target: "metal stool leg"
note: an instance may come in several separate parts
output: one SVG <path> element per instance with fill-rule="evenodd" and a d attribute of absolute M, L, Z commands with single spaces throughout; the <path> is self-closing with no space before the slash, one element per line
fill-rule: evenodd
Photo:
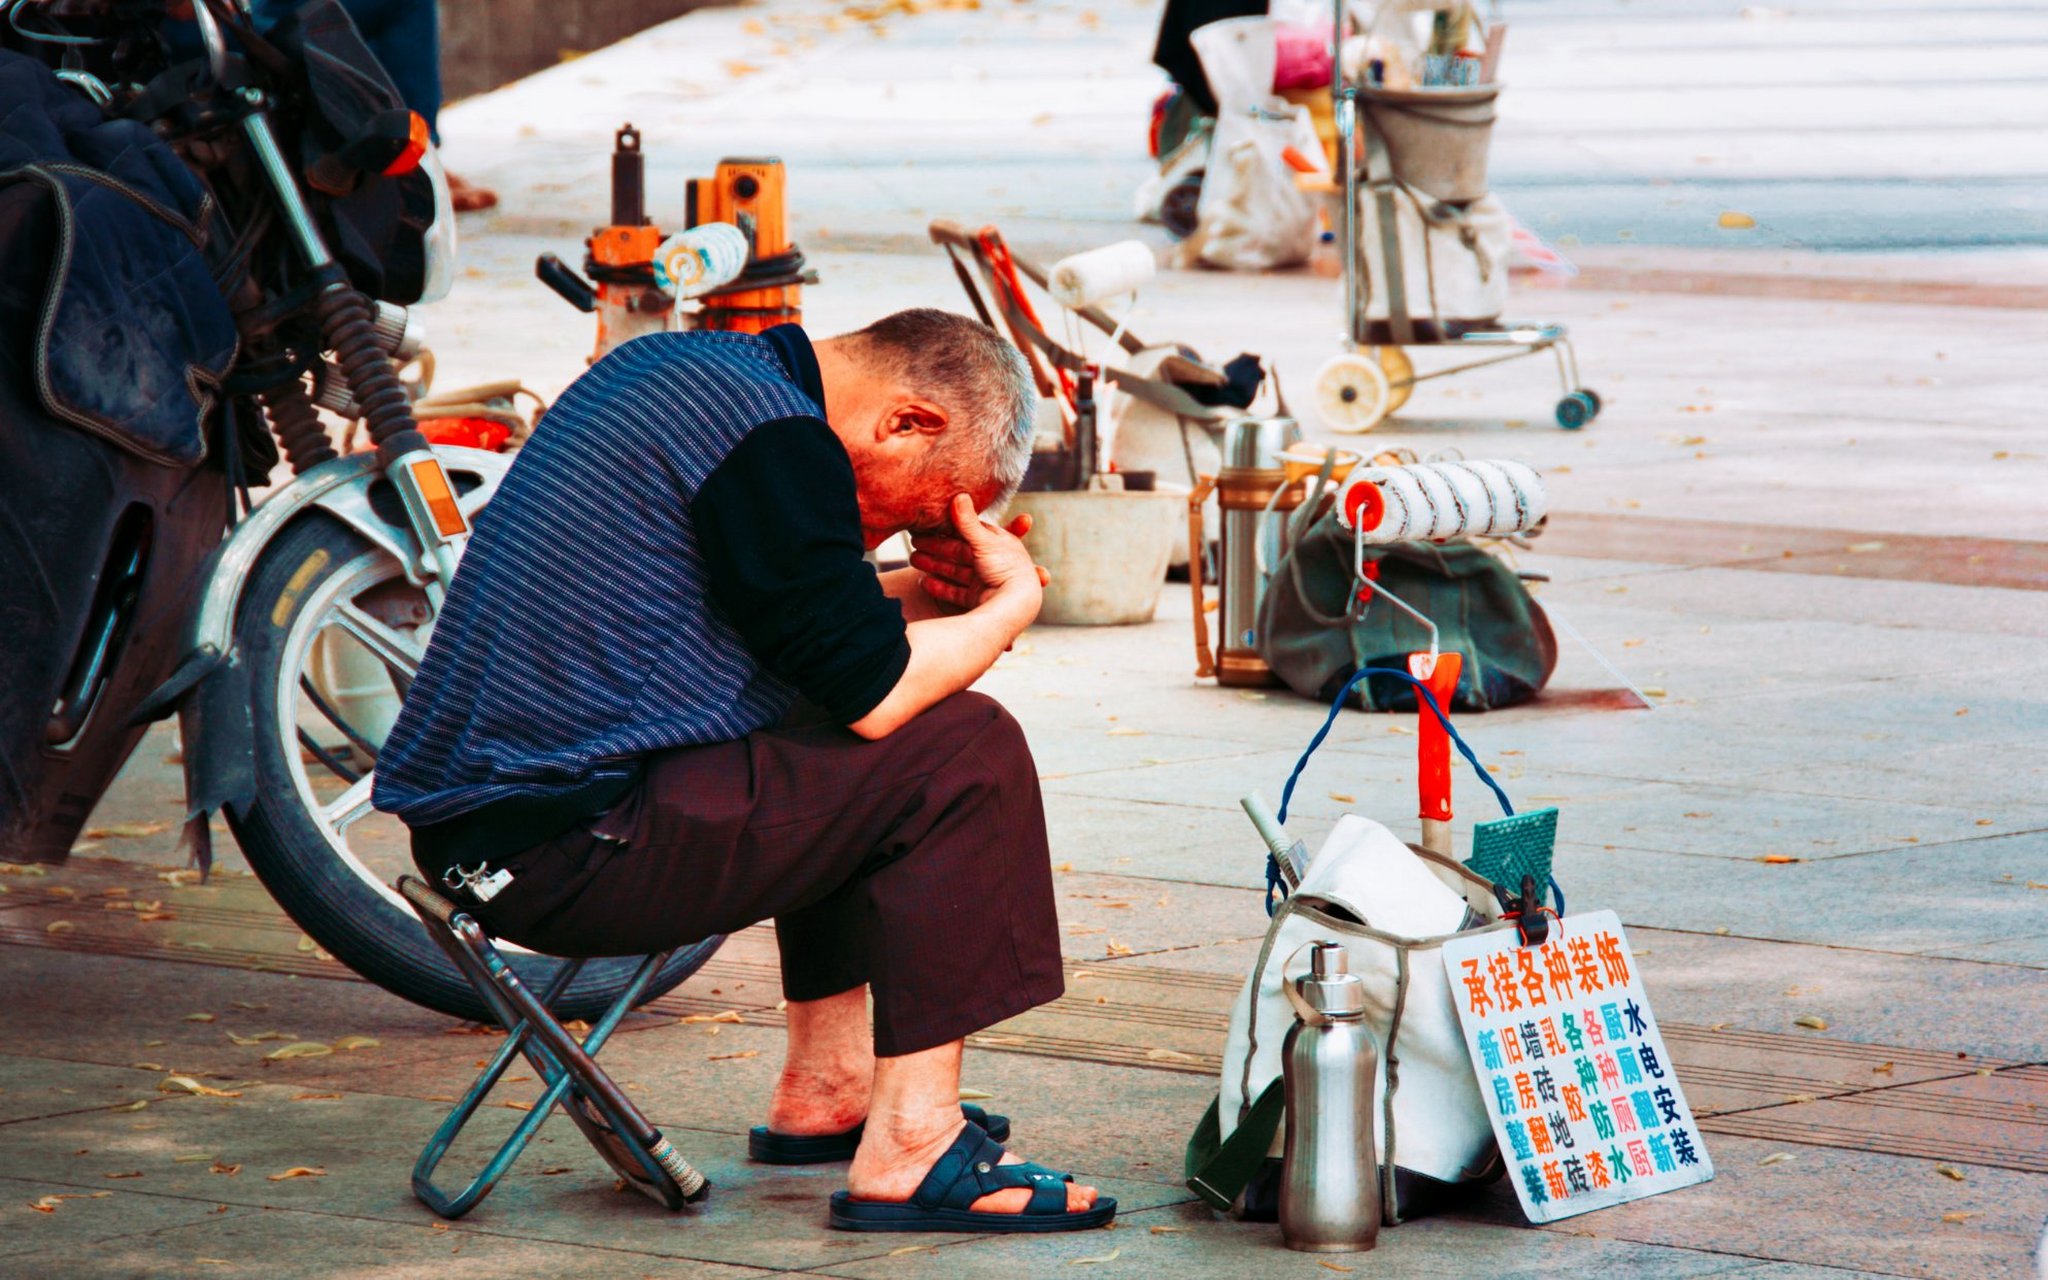
<path fill-rule="evenodd" d="M 417 911 L 429 933 L 469 981 L 508 1032 L 505 1042 L 429 1142 L 413 1169 L 412 1186 L 417 1197 L 445 1218 L 461 1217 L 490 1193 L 558 1102 L 614 1170 L 631 1185 L 673 1210 L 702 1199 L 710 1187 L 593 1060 L 662 968 L 671 951 L 647 957 L 581 1045 L 550 1012 L 583 964 L 572 962 L 537 997 L 506 964 L 476 921 L 416 879 L 405 877 L 397 886 Z M 436 1187 L 431 1177 L 453 1142 L 514 1059 L 522 1054 L 546 1083 L 543 1094 L 473 1181 L 453 1195 Z"/>

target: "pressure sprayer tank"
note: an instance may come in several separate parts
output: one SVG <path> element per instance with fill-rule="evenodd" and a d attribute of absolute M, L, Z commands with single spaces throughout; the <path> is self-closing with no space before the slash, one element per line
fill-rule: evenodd
<path fill-rule="evenodd" d="M 1259 566 L 1258 543 L 1268 511 L 1280 542 L 1279 554 L 1268 559 L 1268 566 L 1276 565 L 1285 552 L 1286 517 L 1302 500 L 1302 486 L 1289 484 L 1279 456 L 1302 438 L 1297 422 L 1289 417 L 1239 417 L 1225 424 L 1223 463 L 1216 480 L 1221 519 L 1218 573 L 1219 586 L 1220 652 L 1216 663 L 1218 683 L 1229 686 L 1263 686 L 1277 683 L 1256 646 L 1256 625 L 1265 584 Z"/>

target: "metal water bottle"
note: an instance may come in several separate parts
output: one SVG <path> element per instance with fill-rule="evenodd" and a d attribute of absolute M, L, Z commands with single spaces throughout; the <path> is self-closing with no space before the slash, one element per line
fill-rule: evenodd
<path fill-rule="evenodd" d="M 1347 951 L 1335 942 L 1312 943 L 1310 974 L 1288 981 L 1288 995 L 1299 1016 L 1282 1045 L 1286 1125 L 1279 1218 L 1284 1242 L 1289 1249 L 1317 1252 L 1352 1252 L 1373 1249 L 1382 1220 L 1382 1194 L 1374 1133 L 1374 1093 L 1379 1053 L 1365 1018 L 1365 987 L 1359 976 L 1349 973 Z"/>
<path fill-rule="evenodd" d="M 1270 570 L 1286 552 L 1284 534 L 1287 518 L 1302 500 L 1302 486 L 1288 484 L 1279 455 L 1302 439 L 1298 424 L 1290 417 L 1240 417 L 1225 426 L 1223 466 L 1216 479 L 1220 512 L 1219 573 L 1220 580 L 1218 682 L 1228 686 L 1265 686 L 1279 683 L 1256 647 L 1256 625 L 1264 589 L 1256 549 L 1265 519 L 1273 518 L 1283 539 L 1278 554 L 1267 564 Z"/>

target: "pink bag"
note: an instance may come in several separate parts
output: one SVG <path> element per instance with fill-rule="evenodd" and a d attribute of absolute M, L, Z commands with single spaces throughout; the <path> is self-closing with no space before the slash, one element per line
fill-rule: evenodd
<path fill-rule="evenodd" d="M 1328 87 L 1332 79 L 1332 62 L 1329 28 L 1277 22 L 1274 27 L 1277 59 L 1273 90 L 1277 92 L 1301 88 Z"/>

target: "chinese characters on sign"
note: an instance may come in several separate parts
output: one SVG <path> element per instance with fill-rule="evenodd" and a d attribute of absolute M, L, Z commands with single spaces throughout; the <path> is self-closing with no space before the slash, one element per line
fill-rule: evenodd
<path fill-rule="evenodd" d="M 1544 945 L 1524 948 L 1513 928 L 1457 937 L 1443 946 L 1443 955 L 1482 1096 L 1488 1101 L 1494 1130 L 1525 1212 L 1532 1222 L 1543 1223 L 1708 1180 L 1714 1172 L 1650 1007 L 1618 917 L 1610 910 L 1553 920 Z"/>

